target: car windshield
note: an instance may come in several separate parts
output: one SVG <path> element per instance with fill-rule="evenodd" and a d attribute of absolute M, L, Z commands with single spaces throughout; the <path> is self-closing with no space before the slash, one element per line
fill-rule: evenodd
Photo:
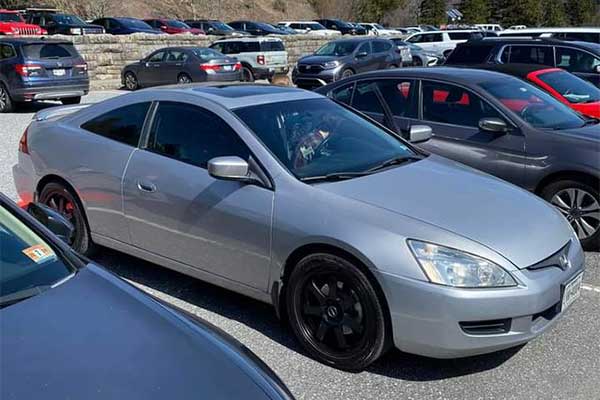
<path fill-rule="evenodd" d="M 52 19 L 56 22 L 60 24 L 75 25 L 85 25 L 86 23 L 78 17 L 73 15 L 56 14 L 52 16 Z"/>
<path fill-rule="evenodd" d="M 215 50 L 208 48 L 196 48 L 198 49 L 193 49 L 192 52 L 199 58 L 203 59 L 207 59 L 224 58 L 225 56 L 221 53 Z"/>
<path fill-rule="evenodd" d="M 75 269 L 67 262 L 63 261 L 62 256 L 54 247 L 39 236 L 6 208 L 0 205 L 0 307 L 5 307 L 18 301 L 35 295 L 63 281 L 74 273 Z"/>
<path fill-rule="evenodd" d="M 494 80 L 480 83 L 480 86 L 527 122 L 536 128 L 553 129 L 557 130 L 578 128 L 586 125 L 586 121 L 566 105 L 555 99 L 539 89 L 525 82 L 514 79 L 496 79 Z"/>
<path fill-rule="evenodd" d="M 280 29 L 276 28 L 272 25 L 265 23 L 256 23 L 256 27 L 257 26 L 262 29 L 265 30 L 272 31 L 276 31 Z"/>
<path fill-rule="evenodd" d="M 417 156 L 403 141 L 362 117 L 328 99 L 310 99 L 266 104 L 241 108 L 234 112 L 247 125 L 272 153 L 276 157 L 297 177 L 303 181 L 334 174 L 350 174 L 367 173 L 388 160 L 410 158 Z"/>
<path fill-rule="evenodd" d="M 338 20 L 333 20 L 333 22 L 337 27 L 346 28 L 351 28 L 352 26 L 352 25 L 344 21 Z"/>
<path fill-rule="evenodd" d="M 149 30 L 153 30 L 153 28 L 149 25 L 143 21 L 134 19 L 123 19 L 118 21 L 120 22 L 127 27 L 132 28 L 145 29 Z"/>
<path fill-rule="evenodd" d="M 229 31 L 234 30 L 232 27 L 222 22 L 212 22 L 211 25 L 214 29 L 225 31 Z"/>
<path fill-rule="evenodd" d="M 186 24 L 180 21 L 174 20 L 169 20 L 165 21 L 167 26 L 175 28 L 186 29 L 190 29 L 190 27 Z"/>
<path fill-rule="evenodd" d="M 565 71 L 553 71 L 538 75 L 538 78 L 555 90 L 572 104 L 600 102 L 600 89 L 588 82 L 572 74 Z"/>
<path fill-rule="evenodd" d="M 315 53 L 316 55 L 327 56 L 346 56 L 352 54 L 356 48 L 358 44 L 357 42 L 330 42 L 319 48 Z"/>
<path fill-rule="evenodd" d="M 0 22 L 23 22 L 19 14 L 15 13 L 0 13 Z"/>

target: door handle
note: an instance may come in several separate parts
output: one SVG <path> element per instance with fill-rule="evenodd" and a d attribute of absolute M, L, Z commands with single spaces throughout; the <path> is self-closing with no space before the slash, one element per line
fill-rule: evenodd
<path fill-rule="evenodd" d="M 157 188 L 156 185 L 152 184 L 153 183 L 148 183 L 140 181 L 138 181 L 137 184 L 138 189 L 143 192 L 150 193 L 156 192 Z"/>

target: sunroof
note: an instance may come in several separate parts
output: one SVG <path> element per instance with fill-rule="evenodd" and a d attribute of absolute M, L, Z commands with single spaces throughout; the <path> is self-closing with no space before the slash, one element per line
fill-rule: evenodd
<path fill-rule="evenodd" d="M 264 85 L 228 85 L 226 86 L 213 86 L 199 87 L 193 90 L 222 97 L 234 98 L 263 95 L 287 93 L 297 91 L 295 88 L 287 87 Z"/>

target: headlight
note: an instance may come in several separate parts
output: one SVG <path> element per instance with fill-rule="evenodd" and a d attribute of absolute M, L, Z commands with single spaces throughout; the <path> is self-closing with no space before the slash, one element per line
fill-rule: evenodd
<path fill-rule="evenodd" d="M 78 28 L 70 28 L 70 33 L 74 35 L 81 35 L 82 33 L 82 29 Z"/>
<path fill-rule="evenodd" d="M 487 288 L 516 286 L 517 284 L 513 277 L 501 267 L 491 261 L 457 250 L 429 243 L 411 240 L 408 243 L 416 259 L 431 282 L 448 286 L 464 288 Z"/>
<path fill-rule="evenodd" d="M 323 68 L 328 69 L 332 69 L 337 67 L 340 65 L 339 61 L 331 61 L 323 64 Z"/>

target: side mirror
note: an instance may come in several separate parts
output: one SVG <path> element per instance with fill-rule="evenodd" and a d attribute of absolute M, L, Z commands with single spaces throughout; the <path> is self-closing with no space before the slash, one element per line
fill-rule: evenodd
<path fill-rule="evenodd" d="M 356 58 L 363 58 L 368 56 L 368 53 L 364 51 L 360 52 L 356 54 Z"/>
<path fill-rule="evenodd" d="M 228 156 L 224 157 L 217 157 L 208 161 L 208 171 L 209 175 L 216 179 L 223 180 L 229 180 L 247 182 L 255 180 L 250 176 L 249 165 L 246 161 L 236 156 Z"/>
<path fill-rule="evenodd" d="M 508 132 L 509 128 L 506 122 L 499 118 L 482 118 L 479 122 L 479 128 L 483 131 L 494 133 L 501 134 Z"/>
<path fill-rule="evenodd" d="M 428 141 L 433 135 L 431 127 L 426 125 L 414 125 L 410 127 L 409 136 L 409 141 L 412 143 L 420 143 Z"/>
<path fill-rule="evenodd" d="M 208 32 L 210 33 L 214 32 L 214 28 L 210 27 L 209 27 L 207 31 Z"/>
<path fill-rule="evenodd" d="M 28 213 L 41 223 L 57 236 L 60 239 L 64 242 L 70 245 L 73 241 L 75 230 L 74 226 L 62 215 L 53 209 L 40 203 L 30 203 L 27 208 Z"/>

